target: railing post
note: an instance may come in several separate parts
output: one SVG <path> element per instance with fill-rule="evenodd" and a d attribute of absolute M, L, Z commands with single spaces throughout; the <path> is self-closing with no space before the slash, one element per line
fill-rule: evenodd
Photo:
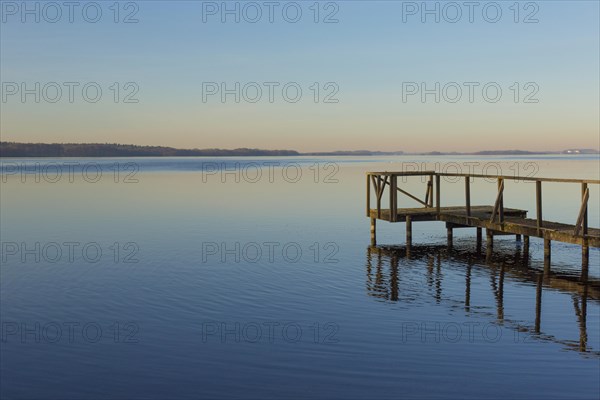
<path fill-rule="evenodd" d="M 432 178 L 431 174 L 426 182 L 426 192 L 425 199 L 424 204 L 425 202 L 425 207 L 430 207 L 430 205 L 432 201 L 433 191 L 432 185 L 433 185 Z"/>
<path fill-rule="evenodd" d="M 587 276 L 589 265 L 589 251 L 588 242 L 585 238 L 582 248 L 582 277 L 585 277 L 584 281 L 587 281 Z M 587 202 L 586 207 L 582 222 L 583 228 L 583 234 L 584 238 L 588 235 L 588 217 Z M 589 199 L 589 190 L 586 183 L 582 183 L 582 198 L 585 199 L 587 195 Z"/>
<path fill-rule="evenodd" d="M 500 223 L 504 223 L 504 213 L 503 200 L 504 182 L 503 178 L 498 178 L 499 201 L 499 221 Z"/>
<path fill-rule="evenodd" d="M 538 235 L 539 233 L 539 229 L 543 227 L 542 216 L 542 182 L 538 180 L 536 182 L 536 207 L 537 219 L 537 223 Z"/>
<path fill-rule="evenodd" d="M 395 222 L 397 218 L 397 176 L 392 174 L 388 177 L 390 177 L 390 186 L 389 190 L 390 190 L 389 196 L 390 216 L 390 222 Z"/>
<path fill-rule="evenodd" d="M 580 209 L 577 220 L 575 225 L 574 234 L 578 235 L 580 230 L 583 228 L 582 236 L 585 237 L 587 234 L 587 209 L 589 197 L 589 189 L 587 188 L 587 184 L 583 183 L 582 186 L 582 200 Z"/>
<path fill-rule="evenodd" d="M 498 191 L 495 203 L 491 214 L 490 223 L 494 223 L 497 214 L 499 217 L 499 223 L 503 224 L 504 220 L 503 197 L 504 185 L 504 181 L 502 178 L 498 178 Z"/>
<path fill-rule="evenodd" d="M 588 232 L 588 216 L 587 201 L 586 203 L 586 208 L 583 217 L 582 225 L 583 229 L 583 237 L 587 236 Z M 586 191 L 589 198 L 589 193 L 587 185 L 587 183 L 582 183 L 582 191 L 581 195 L 583 200 L 586 196 Z"/>
<path fill-rule="evenodd" d="M 371 187 L 370 176 L 367 172 L 366 179 L 366 191 L 367 189 L 366 198 L 366 216 L 369 217 L 370 217 L 370 201 Z"/>
<path fill-rule="evenodd" d="M 430 175 L 428 184 L 429 186 L 429 203 L 428 201 L 429 207 L 433 207 L 433 175 Z"/>
<path fill-rule="evenodd" d="M 471 208 L 470 189 L 470 177 L 466 176 L 468 177 L 465 177 L 465 187 L 466 207 L 466 213 L 467 217 L 471 217 Z"/>
<path fill-rule="evenodd" d="M 381 201 L 382 191 L 381 193 L 382 180 L 380 176 L 378 174 L 377 177 L 377 218 L 381 219 Z"/>
<path fill-rule="evenodd" d="M 440 175 L 436 174 L 435 176 L 436 186 L 436 211 L 439 217 L 440 211 Z"/>

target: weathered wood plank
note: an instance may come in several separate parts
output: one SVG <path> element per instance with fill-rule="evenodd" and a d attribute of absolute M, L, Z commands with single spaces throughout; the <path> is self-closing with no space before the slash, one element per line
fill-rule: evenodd
<path fill-rule="evenodd" d="M 396 190 L 404 194 L 414 200 L 426 207 L 429 205 L 415 196 L 397 187 Z"/>

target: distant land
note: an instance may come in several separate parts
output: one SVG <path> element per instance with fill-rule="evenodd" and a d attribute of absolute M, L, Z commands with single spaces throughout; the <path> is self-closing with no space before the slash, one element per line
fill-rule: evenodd
<path fill-rule="evenodd" d="M 537 152 L 518 150 L 490 150 L 474 152 L 437 152 L 406 153 L 402 151 L 371 151 L 367 150 L 314 152 L 300 152 L 293 150 L 272 150 L 245 148 L 231 149 L 181 149 L 159 146 L 145 146 L 104 143 L 55 143 L 51 144 L 43 143 L 0 142 L 0 157 L 179 157 L 202 156 L 218 157 L 229 156 L 359 156 L 380 156 L 409 154 L 416 155 L 444 156 L 453 155 L 532 155 L 555 154 L 600 154 L 599 150 L 589 149 L 569 149 L 561 151 L 541 151 Z"/>

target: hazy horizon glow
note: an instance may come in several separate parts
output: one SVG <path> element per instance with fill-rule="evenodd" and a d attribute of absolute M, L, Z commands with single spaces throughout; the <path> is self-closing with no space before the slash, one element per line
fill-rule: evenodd
<path fill-rule="evenodd" d="M 102 1 L 102 18 L 94 24 L 84 19 L 80 8 L 76 8 L 72 24 L 65 13 L 57 23 L 46 22 L 56 14 L 45 2 L 27 2 L 32 9 L 39 3 L 41 20 L 37 24 L 32 16 L 10 7 L 25 3 L 1 1 L 0 70 L 2 92 L 0 132 L 2 141 L 33 142 L 117 143 L 192 148 L 237 148 L 292 149 L 302 152 L 344 150 L 400 151 L 406 152 L 504 150 L 513 149 L 543 151 L 600 147 L 600 55 L 599 3 L 595 1 L 518 2 L 518 16 L 513 2 L 498 2 L 502 15 L 497 23 L 489 2 L 478 2 L 471 24 L 467 8 L 461 7 L 462 17 L 455 23 L 456 11 L 443 2 L 427 2 L 429 8 L 439 7 L 439 24 L 435 15 L 413 9 L 423 2 L 364 1 L 298 2 L 303 16 L 293 24 L 295 8 L 282 12 L 291 2 L 277 2 L 271 24 L 264 2 L 227 2 L 231 10 L 238 6 L 240 21 L 235 23 L 236 14 L 222 14 L 221 2 L 183 1 L 153 1 L 121 2 L 118 16 Z M 98 102 L 84 101 L 81 88 L 91 81 L 103 91 Z M 286 101 L 281 88 L 293 82 L 292 88 L 301 87 L 302 95 L 297 102 Z M 22 84 L 33 90 L 39 81 L 41 101 L 35 102 L 35 94 L 10 93 Z M 238 82 L 241 89 L 222 98 L 220 93 L 208 94 L 221 84 L 233 90 Z M 66 82 L 77 82 L 73 102 L 69 102 Z M 62 87 L 62 99 L 51 103 L 55 95 L 52 81 Z M 421 97 L 420 84 L 434 90 L 438 82 L 440 89 Z M 256 15 L 255 3 L 264 15 L 256 22 L 250 22 Z M 268 82 L 275 87 L 273 101 L 269 101 Z M 262 97 L 254 103 L 256 85 L 262 89 Z M 492 101 L 498 86 L 502 92 L 498 101 Z M 454 102 L 458 86 L 463 94 Z M 127 19 L 137 19 L 138 23 L 122 23 Z M 473 102 L 469 98 L 469 87 L 473 87 Z M 487 100 L 482 88 L 489 87 Z"/>

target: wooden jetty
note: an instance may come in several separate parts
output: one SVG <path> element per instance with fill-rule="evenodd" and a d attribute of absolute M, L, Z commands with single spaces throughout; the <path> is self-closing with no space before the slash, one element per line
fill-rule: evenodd
<path fill-rule="evenodd" d="M 551 253 L 551 240 L 582 245 L 582 262 L 587 265 L 589 258 L 589 247 L 600 247 L 600 229 L 588 227 L 589 184 L 600 184 L 600 180 L 551 178 L 518 177 L 519 181 L 535 181 L 536 218 L 527 218 L 527 210 L 504 207 L 505 181 L 518 179 L 513 176 L 449 173 L 438 173 L 434 171 L 411 172 L 385 172 L 367 172 L 366 216 L 371 219 L 371 244 L 376 246 L 376 221 L 381 220 L 393 223 L 402 222 L 406 223 L 406 241 L 409 246 L 412 241 L 412 223 L 420 221 L 441 221 L 446 223 L 448 242 L 452 242 L 453 228 L 476 228 L 478 244 L 482 239 L 482 229 L 486 229 L 487 247 L 489 252 L 493 247 L 493 237 L 497 235 L 514 235 L 518 241 L 523 235 L 525 251 L 529 248 L 529 237 L 536 237 L 544 239 L 544 259 L 549 265 Z M 573 225 L 543 220 L 542 182 L 551 182 L 580 185 L 581 203 L 577 219 Z M 441 207 L 441 177 L 453 177 L 453 179 L 464 180 L 465 198 L 464 205 Z M 496 180 L 497 184 L 496 199 L 494 205 L 471 205 L 471 183 L 476 179 Z M 399 186 L 399 177 L 418 177 L 426 177 L 425 197 L 422 199 Z M 422 206 L 418 208 L 398 208 L 398 194 L 405 195 Z M 375 195 L 376 207 L 371 209 L 371 195 L 373 191 Z M 387 197 L 388 208 L 382 208 L 382 200 Z"/>

